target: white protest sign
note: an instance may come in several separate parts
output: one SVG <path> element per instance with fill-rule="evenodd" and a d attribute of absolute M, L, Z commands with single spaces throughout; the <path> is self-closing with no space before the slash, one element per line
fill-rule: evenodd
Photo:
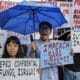
<path fill-rule="evenodd" d="M 72 48 L 74 53 L 80 53 L 80 31 L 71 31 L 71 36 L 72 44 Z"/>
<path fill-rule="evenodd" d="M 37 72 L 37 68 L 39 68 L 39 59 L 0 59 L 0 80 L 40 80 L 39 77 L 39 73 Z"/>
<path fill-rule="evenodd" d="M 41 52 L 41 66 L 42 68 L 47 67 L 58 65 L 72 64 L 73 64 L 73 56 L 70 55 L 70 53 L 72 45 L 71 41 L 53 41 L 49 43 L 48 44 L 42 45 Z"/>
<path fill-rule="evenodd" d="M 73 0 L 73 27 L 71 31 L 71 36 L 72 44 L 73 52 L 76 53 L 80 53 L 80 48 L 79 50 L 80 46 L 80 0 Z"/>
<path fill-rule="evenodd" d="M 4 46 L 7 36 L 5 31 L 1 30 L 0 31 L 0 58 L 2 56 L 3 52 Z"/>

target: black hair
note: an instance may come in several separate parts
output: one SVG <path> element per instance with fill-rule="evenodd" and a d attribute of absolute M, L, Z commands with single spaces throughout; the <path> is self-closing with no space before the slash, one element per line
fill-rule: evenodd
<path fill-rule="evenodd" d="M 39 25 L 39 30 L 44 26 L 46 25 L 46 27 L 47 25 L 50 30 L 52 29 L 52 25 L 48 22 L 41 22 Z"/>
<path fill-rule="evenodd" d="M 8 37 L 4 46 L 4 50 L 3 53 L 2 58 L 10 58 L 10 56 L 7 51 L 7 47 L 6 49 L 7 45 L 8 44 L 11 42 L 18 44 L 19 48 L 17 54 L 16 53 L 16 58 L 23 58 L 24 56 L 21 49 L 20 40 L 19 41 L 18 37 L 14 36 L 9 36 L 11 37 Z"/>

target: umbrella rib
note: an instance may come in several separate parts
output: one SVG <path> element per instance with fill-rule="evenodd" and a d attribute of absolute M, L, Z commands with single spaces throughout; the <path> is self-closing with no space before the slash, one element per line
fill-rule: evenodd
<path fill-rule="evenodd" d="M 27 27 L 26 26 L 30 19 L 31 19 L 31 15 L 29 18 L 25 23 L 25 31 Z M 27 32 L 23 33 L 26 34 L 26 33 Z"/>
<path fill-rule="evenodd" d="M 53 10 L 45 10 L 43 9 L 44 10 L 40 9 L 42 10 L 39 9 L 44 7 L 38 7 L 34 9 L 33 10 L 31 6 L 28 7 L 31 9 L 25 9 L 23 10 L 32 11 L 48 11 L 53 12 Z M 22 10 L 24 9 L 20 9 L 18 10 Z M 56 10 L 56 12 L 57 12 L 57 11 Z"/>
<path fill-rule="evenodd" d="M 36 10 L 39 11 L 41 11 L 48 12 L 46 11 L 53 12 L 52 10 Z M 56 10 L 55 12 L 57 12 Z"/>
<path fill-rule="evenodd" d="M 39 7 L 35 9 L 35 11 L 45 11 L 53 12 L 54 10 L 52 6 L 51 10 L 46 8 L 46 10 L 41 8 L 43 8 L 43 7 Z M 56 11 L 54 12 L 56 12 L 60 9 L 58 8 L 56 9 L 55 7 Z M 40 8 L 42 9 L 40 10 L 39 8 Z"/>
<path fill-rule="evenodd" d="M 28 18 L 26 22 L 25 20 L 26 25 L 30 19 L 30 16 L 29 19 Z M 11 28 L 13 28 L 12 26 Z M 23 21 L 23 23 L 24 23 L 24 22 Z M 15 24 L 16 24 L 16 23 L 15 22 Z M 18 24 L 19 24 L 19 23 L 18 22 Z M 10 27 L 9 26 L 9 28 L 10 28 Z"/>
<path fill-rule="evenodd" d="M 36 17 L 39 23 L 40 23 L 40 21 L 38 15 L 36 13 Z"/>
<path fill-rule="evenodd" d="M 12 18 L 13 19 L 17 17 L 26 13 L 26 12 L 22 13 L 17 16 L 13 17 Z M 11 19 L 10 17 L 10 19 L 8 21 Z M 6 21 L 6 23 L 7 23 L 7 22 Z"/>
<path fill-rule="evenodd" d="M 52 19 L 55 19 L 55 20 L 59 25 L 59 23 L 55 18 L 47 15 L 41 12 L 38 12 L 38 13 L 48 17 Z"/>
<path fill-rule="evenodd" d="M 31 15 L 27 21 L 24 22 L 27 24 L 31 18 Z"/>
<path fill-rule="evenodd" d="M 52 11 L 53 12 L 53 10 L 52 10 L 53 7 L 45 7 L 48 10 L 42 9 L 42 8 L 44 8 L 44 7 L 41 7 L 40 6 L 34 9 L 32 8 L 32 6 L 26 6 L 29 7 L 28 9 L 24 9 L 24 10 L 27 10 L 30 11 L 30 10 L 38 11 L 38 10 L 40 11 Z M 51 10 L 48 9 L 47 8 L 51 8 Z M 23 10 L 23 9 L 19 9 L 19 10 Z M 41 10 L 39 10 L 41 8 Z M 14 9 L 16 9 L 14 8 Z M 30 9 L 29 8 L 30 8 Z M 58 9 L 58 8 L 57 8 Z M 17 10 L 18 10 L 18 9 Z"/>
<path fill-rule="evenodd" d="M 28 12 L 26 11 L 22 13 L 21 13 L 18 15 L 14 17 L 13 18 L 17 17 L 26 13 Z"/>

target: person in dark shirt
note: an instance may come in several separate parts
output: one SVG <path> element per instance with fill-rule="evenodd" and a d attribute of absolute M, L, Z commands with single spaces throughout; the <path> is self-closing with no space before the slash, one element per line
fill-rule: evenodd
<path fill-rule="evenodd" d="M 73 53 L 73 51 L 71 51 L 71 53 L 73 55 L 74 64 L 68 64 L 68 65 L 64 65 L 64 67 L 62 68 L 62 67 L 59 68 L 60 71 L 60 74 L 63 74 L 64 75 L 64 80 L 75 80 L 74 78 L 76 77 L 78 79 L 80 75 L 80 53 Z M 71 32 L 69 31 L 61 36 L 59 37 L 59 40 L 70 41 L 71 40 Z M 73 73 L 79 72 L 77 75 Z M 64 68 L 64 69 L 63 68 Z M 74 74 L 74 75 L 73 74 Z M 61 79 L 60 79 L 61 80 Z"/>

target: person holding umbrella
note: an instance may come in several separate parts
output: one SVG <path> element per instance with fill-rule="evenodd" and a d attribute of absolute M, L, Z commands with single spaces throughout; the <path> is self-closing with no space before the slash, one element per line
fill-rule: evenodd
<path fill-rule="evenodd" d="M 32 44 L 28 47 L 28 51 L 26 55 L 28 58 L 40 58 L 41 50 L 41 46 L 42 44 L 46 44 L 46 43 L 50 42 L 49 35 L 51 34 L 52 26 L 49 22 L 41 22 L 39 25 L 39 27 L 40 39 L 32 42 Z M 54 67 L 40 68 L 39 67 L 38 72 L 40 72 L 40 80 L 58 80 L 58 69 L 55 65 Z"/>

